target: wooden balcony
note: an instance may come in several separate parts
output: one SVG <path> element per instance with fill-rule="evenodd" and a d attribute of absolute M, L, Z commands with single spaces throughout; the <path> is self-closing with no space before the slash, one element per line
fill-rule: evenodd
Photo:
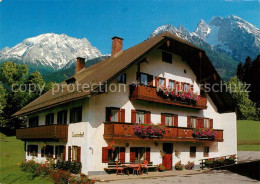
<path fill-rule="evenodd" d="M 169 100 L 171 99 L 166 99 L 158 95 L 156 87 L 137 85 L 138 86 L 130 85 L 130 100 L 141 100 L 148 101 L 165 104 L 172 105 L 189 108 L 198 109 L 207 109 L 207 99 L 204 97 L 200 97 L 196 104 L 195 105 L 191 104 L 182 103 L 177 101 Z"/>
<path fill-rule="evenodd" d="M 192 136 L 193 130 L 192 128 L 178 127 L 165 127 L 166 129 L 165 135 L 160 138 L 148 138 L 150 137 L 145 138 L 141 138 L 134 134 L 133 129 L 134 124 L 128 123 L 120 123 L 114 122 L 110 123 L 106 122 L 104 124 L 104 139 L 110 139 L 131 140 L 146 140 L 167 141 L 177 141 L 198 142 L 223 142 L 223 130 L 219 130 L 215 129 L 218 133 L 214 140 L 204 139 L 197 139 Z"/>
<path fill-rule="evenodd" d="M 16 137 L 17 139 L 28 140 L 42 140 L 47 141 L 45 140 L 60 141 L 64 141 L 66 142 L 68 138 L 68 125 L 46 125 L 44 126 L 34 127 L 18 129 L 16 131 Z"/>

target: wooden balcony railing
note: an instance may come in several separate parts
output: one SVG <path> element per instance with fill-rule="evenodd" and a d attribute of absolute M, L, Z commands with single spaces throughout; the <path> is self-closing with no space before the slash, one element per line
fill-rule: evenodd
<path fill-rule="evenodd" d="M 107 139 L 112 139 L 133 140 L 151 140 L 172 141 L 179 141 L 200 142 L 213 142 L 211 141 L 219 142 L 223 142 L 223 130 L 219 130 L 215 129 L 213 130 L 218 132 L 218 133 L 214 140 L 204 139 L 199 139 L 195 138 L 192 136 L 193 130 L 192 128 L 178 127 L 165 127 L 166 131 L 164 135 L 160 138 L 151 138 L 147 137 L 145 138 L 141 138 L 134 134 L 133 129 L 134 124 L 128 123 L 109 122 L 105 122 L 104 125 L 104 138 Z"/>
<path fill-rule="evenodd" d="M 68 138 L 68 125 L 44 125 L 46 126 L 33 127 L 18 129 L 16 131 L 16 137 L 17 139 L 28 140 L 49 140 L 64 141 L 66 142 Z"/>
<path fill-rule="evenodd" d="M 184 107 L 198 109 L 207 109 L 207 99 L 204 97 L 200 97 L 196 104 L 189 104 L 171 100 L 170 99 L 166 99 L 158 95 L 156 87 L 149 86 L 135 85 L 130 85 L 130 100 L 142 100 L 149 101 L 166 104 L 171 105 L 179 106 Z"/>

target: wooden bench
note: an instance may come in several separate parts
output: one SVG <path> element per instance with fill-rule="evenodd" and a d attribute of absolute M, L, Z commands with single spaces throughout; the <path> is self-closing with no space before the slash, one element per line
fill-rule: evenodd
<path fill-rule="evenodd" d="M 111 172 L 116 171 L 116 162 L 110 162 L 109 164 L 108 162 L 108 167 L 103 169 L 106 171 Z M 158 166 L 154 166 L 153 163 L 154 162 L 149 162 L 147 166 L 148 166 L 148 169 L 156 169 L 157 167 Z M 120 168 L 122 164 L 138 164 L 138 162 L 126 162 L 124 163 L 118 163 L 118 165 Z"/>

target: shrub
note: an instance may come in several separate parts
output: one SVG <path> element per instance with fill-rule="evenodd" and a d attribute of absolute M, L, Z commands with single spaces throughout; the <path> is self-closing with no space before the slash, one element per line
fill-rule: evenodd
<path fill-rule="evenodd" d="M 53 170 L 50 174 L 50 176 L 53 180 L 55 184 L 68 184 L 71 174 L 70 171 L 66 170 L 56 169 L 58 170 Z"/>
<path fill-rule="evenodd" d="M 205 165 L 209 167 L 213 164 L 214 160 L 213 162 L 213 159 L 210 158 L 210 159 L 205 160 Z"/>
<path fill-rule="evenodd" d="M 36 176 L 41 176 L 45 177 L 49 175 L 52 169 L 50 165 L 51 164 L 45 163 L 47 164 L 39 164 L 39 165 L 36 169 L 33 175 Z"/>
<path fill-rule="evenodd" d="M 175 169 L 178 170 L 183 170 L 184 169 L 184 165 L 180 163 L 182 162 L 180 161 L 175 164 Z"/>
<path fill-rule="evenodd" d="M 232 161 L 235 161 L 236 159 L 236 155 L 231 155 L 228 159 Z"/>
<path fill-rule="evenodd" d="M 166 169 L 165 168 L 163 164 L 159 164 L 158 167 L 158 171 L 162 172 Z"/>
<path fill-rule="evenodd" d="M 82 174 L 78 175 L 75 175 L 70 178 L 68 182 L 68 184 L 92 184 L 96 182 L 91 180 L 86 176 L 88 175 Z"/>
<path fill-rule="evenodd" d="M 187 170 L 191 170 L 194 169 L 195 164 L 193 163 L 195 162 L 192 162 L 188 161 L 188 162 L 185 166 L 186 171 Z"/>
<path fill-rule="evenodd" d="M 40 164 L 35 162 L 34 160 L 28 160 L 30 161 L 25 161 L 21 163 L 20 167 L 22 171 L 28 172 L 31 173 L 35 173 L 36 169 L 38 168 Z"/>

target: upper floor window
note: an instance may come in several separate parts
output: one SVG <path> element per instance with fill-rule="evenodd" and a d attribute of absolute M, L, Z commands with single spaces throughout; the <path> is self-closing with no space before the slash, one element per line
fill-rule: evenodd
<path fill-rule="evenodd" d="M 189 84 L 185 83 L 184 84 L 183 89 L 185 90 L 183 91 L 188 91 L 189 89 Z"/>
<path fill-rule="evenodd" d="M 156 87 L 162 86 L 166 86 L 166 79 L 161 77 L 155 77 L 155 81 Z"/>
<path fill-rule="evenodd" d="M 50 113 L 46 115 L 45 124 L 48 125 L 54 124 L 54 113 Z"/>
<path fill-rule="evenodd" d="M 115 108 L 117 107 L 107 107 L 106 110 L 106 121 L 109 122 L 125 122 L 125 109 Z"/>
<path fill-rule="evenodd" d="M 190 126 L 192 128 L 196 128 L 197 126 L 197 118 L 193 117 L 191 117 L 190 120 L 191 121 Z"/>
<path fill-rule="evenodd" d="M 210 123 L 209 119 L 204 119 L 204 128 L 210 128 Z"/>
<path fill-rule="evenodd" d="M 77 107 L 70 110 L 70 123 L 75 123 L 83 121 L 82 120 L 82 107 Z"/>
<path fill-rule="evenodd" d="M 143 111 L 136 111 L 136 123 L 144 123 L 145 121 L 145 112 Z"/>
<path fill-rule="evenodd" d="M 174 89 L 175 87 L 175 81 L 171 80 L 169 80 L 169 87 L 170 89 Z"/>
<path fill-rule="evenodd" d="M 37 116 L 29 118 L 29 127 L 37 127 L 39 124 L 39 118 L 40 117 Z"/>
<path fill-rule="evenodd" d="M 117 81 L 118 83 L 122 83 L 126 84 L 126 74 L 125 73 L 123 74 L 119 76 L 118 75 Z"/>
<path fill-rule="evenodd" d="M 61 110 L 63 111 L 59 111 L 57 114 L 57 124 L 67 124 L 67 110 Z"/>
<path fill-rule="evenodd" d="M 159 78 L 159 86 L 165 86 L 165 79 L 161 78 Z"/>
<path fill-rule="evenodd" d="M 169 53 L 162 51 L 162 61 L 172 64 L 172 55 L 173 54 Z"/>
<path fill-rule="evenodd" d="M 143 85 L 148 85 L 152 86 L 153 80 L 153 75 L 146 74 L 144 73 L 138 72 L 137 75 L 138 82 Z"/>

